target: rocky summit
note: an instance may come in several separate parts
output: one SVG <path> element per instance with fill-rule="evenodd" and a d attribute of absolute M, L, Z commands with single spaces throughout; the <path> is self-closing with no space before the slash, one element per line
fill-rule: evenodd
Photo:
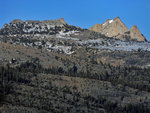
<path fill-rule="evenodd" d="M 21 34 L 31 34 L 44 33 L 48 33 L 53 34 L 53 32 L 50 32 L 54 30 L 52 29 L 59 29 L 64 26 L 68 24 L 63 20 L 65 19 L 61 18 L 58 20 L 51 20 L 37 21 L 29 20 L 23 21 L 18 19 L 14 20 L 8 24 L 5 24 L 1 30 L 0 29 L 0 34 L 2 35 L 6 35 Z"/>
<path fill-rule="evenodd" d="M 81 28 L 76 26 L 70 25 L 62 18 L 56 20 L 46 20 L 42 21 L 36 20 L 27 20 L 23 21 L 18 19 L 12 21 L 4 25 L 0 30 L 0 113 L 150 113 L 150 42 L 147 41 L 136 26 L 133 26 L 130 31 L 118 17 L 112 20 L 108 19 L 104 24 L 97 24 L 92 27 L 91 30 Z"/>
<path fill-rule="evenodd" d="M 90 30 L 98 32 L 100 32 L 100 33 L 105 35 L 105 36 L 117 38 L 127 40 L 133 40 L 142 41 L 146 41 L 146 39 L 141 33 L 137 27 L 138 26 L 133 25 L 131 29 L 131 30 L 123 23 L 119 17 L 114 18 L 116 19 L 107 19 L 105 23 L 101 24 L 95 24 L 92 28 L 91 26 Z"/>

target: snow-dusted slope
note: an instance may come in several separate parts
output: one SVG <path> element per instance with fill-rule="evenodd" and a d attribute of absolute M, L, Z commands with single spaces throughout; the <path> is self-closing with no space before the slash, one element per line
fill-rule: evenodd
<path fill-rule="evenodd" d="M 75 52 L 78 47 L 83 47 L 92 48 L 98 50 L 104 49 L 113 51 L 117 50 L 118 51 L 150 51 L 150 43 L 148 42 L 125 41 L 123 40 L 111 38 L 105 36 L 100 33 L 97 33 L 92 31 L 69 25 L 62 23 L 59 21 L 50 20 L 44 21 L 26 21 L 24 22 L 20 20 L 15 20 L 10 23 L 3 26 L 3 27 L 0 31 L 0 41 L 7 42 L 9 42 L 13 44 L 17 44 L 30 47 L 42 48 L 45 49 L 50 52 L 58 52 L 70 55 L 71 54 Z M 115 22 L 115 20 L 108 20 L 107 22 L 103 24 L 103 26 L 107 26 L 107 24 L 111 24 Z"/>

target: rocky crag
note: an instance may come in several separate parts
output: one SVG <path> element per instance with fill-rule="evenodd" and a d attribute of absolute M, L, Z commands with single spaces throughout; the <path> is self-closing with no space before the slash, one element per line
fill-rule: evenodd
<path fill-rule="evenodd" d="M 105 23 L 101 24 L 96 24 L 92 27 L 89 29 L 96 32 L 100 32 L 100 33 L 105 35 L 105 36 L 117 38 L 127 40 L 145 41 L 146 41 L 146 39 L 141 33 L 139 29 L 138 29 L 136 25 L 133 25 L 131 29 L 130 29 L 123 23 L 119 17 L 115 17 L 117 18 L 110 20 L 112 19 L 107 19 Z"/>

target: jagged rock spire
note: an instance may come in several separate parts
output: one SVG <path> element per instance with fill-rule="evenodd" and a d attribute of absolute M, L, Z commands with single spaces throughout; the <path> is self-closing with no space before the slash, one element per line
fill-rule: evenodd
<path fill-rule="evenodd" d="M 60 18 L 58 21 L 64 24 L 67 24 L 64 19 L 65 18 Z"/>
<path fill-rule="evenodd" d="M 142 35 L 140 31 L 136 25 L 133 25 L 130 31 L 131 38 L 136 39 L 139 41 L 141 41 L 146 40 L 144 36 Z"/>
<path fill-rule="evenodd" d="M 141 33 L 137 27 L 138 26 L 133 26 L 131 29 L 131 30 L 123 23 L 119 17 L 115 17 L 117 18 L 110 20 L 112 19 L 107 19 L 105 23 L 101 24 L 96 24 L 92 27 L 89 29 L 93 31 L 99 32 L 109 37 L 113 37 L 123 39 L 125 39 L 125 37 L 130 37 L 127 39 L 131 39 L 131 40 L 133 39 L 139 41 L 146 41 L 146 39 Z M 129 34 L 126 33 L 128 32 Z"/>

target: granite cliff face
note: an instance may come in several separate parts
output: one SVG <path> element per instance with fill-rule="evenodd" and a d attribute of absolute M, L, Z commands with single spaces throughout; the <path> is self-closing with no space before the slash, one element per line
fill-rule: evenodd
<path fill-rule="evenodd" d="M 115 17 L 117 18 L 110 20 L 112 19 L 107 19 L 105 23 L 101 24 L 95 24 L 92 28 L 91 26 L 90 30 L 98 32 L 100 32 L 100 33 L 105 35 L 105 36 L 118 38 L 121 39 L 133 40 L 142 41 L 146 41 L 146 39 L 141 33 L 137 27 L 137 26 L 134 25 L 131 29 L 131 30 L 123 23 L 119 17 Z"/>

